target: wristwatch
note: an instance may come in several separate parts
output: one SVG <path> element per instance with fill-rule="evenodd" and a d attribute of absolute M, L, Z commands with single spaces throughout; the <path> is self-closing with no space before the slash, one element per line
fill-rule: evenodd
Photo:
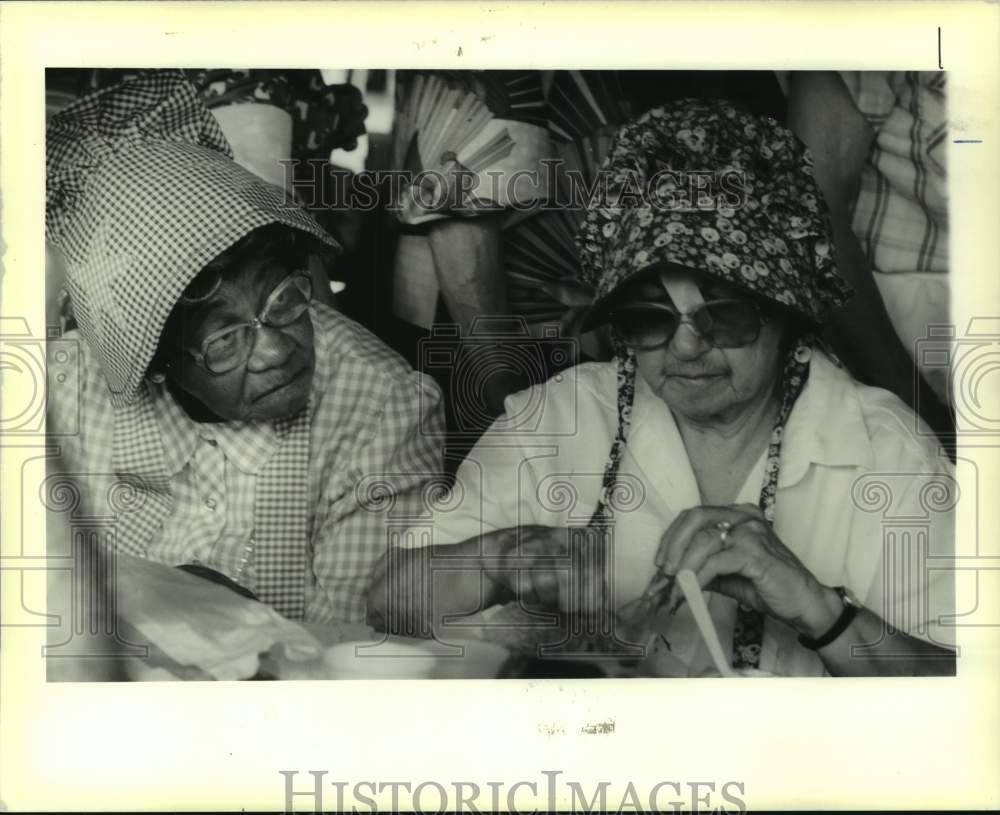
<path fill-rule="evenodd" d="M 850 625 L 863 606 L 851 590 L 843 586 L 832 587 L 843 603 L 843 611 L 829 630 L 819 638 L 812 638 L 803 634 L 799 635 L 798 642 L 803 646 L 811 650 L 818 650 L 834 642 Z"/>

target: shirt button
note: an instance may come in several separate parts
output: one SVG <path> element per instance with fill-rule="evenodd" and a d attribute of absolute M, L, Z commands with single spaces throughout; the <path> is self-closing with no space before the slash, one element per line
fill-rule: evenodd
<path fill-rule="evenodd" d="M 205 501 L 205 503 L 208 509 L 214 511 L 217 506 L 217 502 L 214 498 L 210 498 Z"/>

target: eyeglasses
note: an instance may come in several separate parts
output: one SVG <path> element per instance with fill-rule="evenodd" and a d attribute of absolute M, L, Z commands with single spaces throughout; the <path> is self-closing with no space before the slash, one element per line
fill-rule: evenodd
<path fill-rule="evenodd" d="M 224 327 L 212 333 L 202 342 L 200 352 L 189 352 L 193 358 L 213 374 L 223 374 L 242 366 L 251 357 L 257 331 L 263 326 L 278 328 L 286 327 L 297 321 L 307 310 L 312 297 L 312 280 L 308 273 L 300 270 L 293 273 L 275 288 L 268 297 L 261 312 L 250 322 Z"/>
<path fill-rule="evenodd" d="M 661 303 L 637 303 L 620 306 L 611 314 L 612 324 L 619 337 L 628 345 L 639 350 L 652 350 L 668 345 L 683 322 L 689 323 L 700 337 L 716 348 L 737 348 L 751 344 L 759 337 L 761 326 L 768 321 L 755 302 L 736 299 L 721 299 L 704 302 L 682 315 L 674 307 Z"/>

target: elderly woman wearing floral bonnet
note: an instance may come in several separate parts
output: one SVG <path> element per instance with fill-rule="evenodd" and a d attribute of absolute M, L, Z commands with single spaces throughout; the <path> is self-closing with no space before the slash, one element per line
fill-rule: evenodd
<path fill-rule="evenodd" d="M 650 584 L 689 568 L 708 590 L 710 612 L 723 639 L 732 643 L 732 665 L 789 675 L 950 673 L 955 667 L 940 618 L 953 610 L 953 574 L 947 570 L 955 530 L 948 504 L 928 514 L 922 495 L 929 483 L 951 492 L 950 465 L 917 430 L 915 416 L 889 392 L 860 386 L 823 350 L 814 333 L 829 310 L 844 302 L 848 290 L 834 270 L 825 209 L 812 178 L 810 157 L 792 134 L 773 120 L 746 115 L 725 102 L 684 101 L 650 111 L 621 131 L 603 171 L 610 195 L 593 200 L 579 239 L 585 274 L 596 290 L 587 324 L 610 323 L 618 347 L 614 363 L 587 363 L 507 400 L 506 411 L 460 469 L 454 505 L 434 517 L 433 547 L 390 552 L 369 595 L 369 616 L 392 628 L 418 612 L 437 625 L 443 613 L 467 613 L 517 598 L 523 606 L 579 611 L 553 556 L 566 551 L 567 528 L 587 524 L 610 529 L 608 567 L 590 581 L 604 581 L 616 609 L 632 604 Z M 712 663 L 676 586 L 659 597 L 662 606 L 652 622 L 690 675 L 700 675 Z M 907 538 L 905 551 L 891 551 L 883 541 L 883 519 L 858 493 L 871 476 L 892 482 L 893 514 L 928 518 L 929 553 Z M 391 580 L 394 570 L 422 558 L 434 565 L 465 553 L 472 562 L 466 572 L 436 570 L 433 591 Z M 686 180 L 694 174 L 717 181 L 711 207 L 685 200 Z M 915 568 L 899 573 L 898 557 L 910 557 Z"/>

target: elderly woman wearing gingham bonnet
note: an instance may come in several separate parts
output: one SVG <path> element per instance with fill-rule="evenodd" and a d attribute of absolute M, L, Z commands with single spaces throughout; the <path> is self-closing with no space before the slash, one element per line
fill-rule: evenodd
<path fill-rule="evenodd" d="M 53 118 L 47 133 L 46 238 L 61 254 L 79 329 L 64 338 L 80 340 L 72 376 L 50 382 L 48 426 L 61 447 L 60 467 L 80 493 L 80 511 L 103 521 L 113 548 L 173 565 L 194 567 L 270 604 L 284 615 L 317 621 L 360 620 L 370 567 L 385 547 L 385 504 L 359 486 L 376 474 L 397 502 L 419 501 L 422 484 L 440 470 L 440 396 L 437 388 L 361 327 L 314 299 L 307 265 L 311 254 L 336 251 L 339 246 L 284 193 L 238 165 L 215 119 L 180 72 L 152 72 L 81 99 Z"/>
<path fill-rule="evenodd" d="M 939 620 L 954 609 L 952 573 L 918 568 L 900 576 L 883 548 L 882 518 L 858 499 L 857 486 L 876 474 L 895 473 L 897 512 L 922 514 L 920 492 L 930 481 L 947 490 L 954 485 L 950 465 L 916 429 L 914 414 L 891 393 L 858 385 L 824 350 L 816 335 L 827 313 L 849 293 L 835 270 L 825 207 L 811 173 L 811 157 L 791 133 L 771 118 L 752 116 L 723 101 L 685 100 L 652 110 L 620 130 L 602 172 L 608 194 L 598 188 L 578 237 L 584 276 L 596 290 L 584 328 L 610 323 L 617 350 L 615 362 L 582 364 L 529 391 L 507 398 L 507 412 L 473 450 L 457 476 L 463 503 L 436 517 L 435 553 L 481 557 L 488 588 L 481 602 L 479 575 L 456 574 L 411 608 L 433 617 L 513 600 L 579 613 L 551 561 L 565 547 L 566 529 L 583 523 L 610 532 L 612 569 L 603 575 L 617 611 L 627 612 L 648 587 L 659 587 L 659 612 L 644 622 L 670 644 L 673 674 L 700 675 L 712 664 L 687 605 L 670 577 L 686 567 L 708 588 L 710 614 L 731 651 L 732 667 L 789 675 L 952 672 L 955 660 Z M 934 555 L 946 558 L 954 548 L 952 504 L 928 517 Z M 706 174 L 717 183 L 710 207 L 693 200 L 687 179 Z M 369 601 L 373 619 L 382 619 L 381 592 L 373 589 Z M 396 554 L 401 561 L 430 557 L 425 549 Z M 536 425 L 511 429 L 521 415 Z M 898 631 L 884 637 L 886 620 Z M 862 654 L 854 646 L 877 644 Z"/>

